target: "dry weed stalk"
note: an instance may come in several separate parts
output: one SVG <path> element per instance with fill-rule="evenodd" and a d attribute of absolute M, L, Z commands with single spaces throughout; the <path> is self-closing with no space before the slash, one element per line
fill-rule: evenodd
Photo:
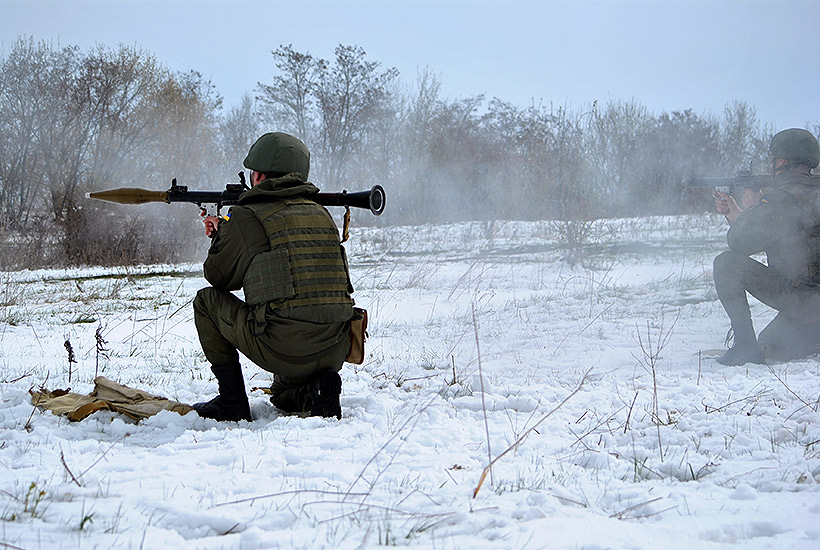
<path fill-rule="evenodd" d="M 478 484 L 474 490 L 473 498 L 476 497 L 487 475 L 491 470 L 493 465 L 511 451 L 517 448 L 522 444 L 529 434 L 536 430 L 536 428 L 557 411 L 575 395 L 581 390 L 589 375 L 590 371 L 589 369 L 583 376 L 576 388 L 568 395 L 555 407 L 544 415 L 531 427 L 527 430 L 509 447 L 495 458 L 491 460 L 487 466 L 483 470 Z"/>
<path fill-rule="evenodd" d="M 349 486 L 342 499 L 346 501 L 349 496 L 356 494 L 352 492 L 355 485 L 364 478 L 364 474 L 370 466 L 381 454 L 386 449 L 389 444 L 397 438 L 401 438 L 401 442 L 396 448 L 390 456 L 387 465 L 377 472 L 360 502 L 356 503 L 361 507 L 366 506 L 365 501 L 372 493 L 372 491 L 378 481 L 383 474 L 392 464 L 396 456 L 406 440 L 414 430 L 423 412 L 435 401 L 435 397 L 429 400 L 413 414 L 406 419 L 405 421 L 396 431 L 377 451 L 367 462 L 353 481 Z M 403 430 L 409 426 L 407 433 L 402 436 Z"/>
<path fill-rule="evenodd" d="M 627 432 L 629 427 L 629 423 L 635 403 L 638 397 L 638 392 L 636 391 L 632 401 L 629 407 L 627 416 L 625 421 L 624 428 L 624 434 L 628 433 Z"/>
<path fill-rule="evenodd" d="M 67 352 L 68 370 L 68 383 L 70 384 L 72 380 L 72 364 L 77 363 L 75 353 L 69 338 L 67 334 L 65 337 L 64 346 Z"/>
<path fill-rule="evenodd" d="M 492 456 L 490 439 L 488 421 L 485 400 L 484 378 L 482 368 L 482 362 L 480 348 L 478 328 L 478 324 L 475 311 L 475 303 L 471 304 L 473 324 L 474 328 L 477 356 L 482 408 L 487 445 L 488 457 L 488 461 L 491 467 L 492 461 Z M 495 486 L 491 468 L 489 472 L 490 473 L 491 485 Z"/>
<path fill-rule="evenodd" d="M 634 510 L 661 500 L 663 497 L 658 497 L 636 504 L 625 509 L 610 515 L 609 518 L 624 519 L 625 515 Z"/>
<path fill-rule="evenodd" d="M 583 446 L 585 451 L 593 451 L 584 441 L 588 436 L 594 433 L 599 433 L 599 429 L 603 426 L 608 426 L 625 407 L 621 407 L 596 421 L 594 425 L 583 434 L 579 436 L 570 426 L 569 431 L 576 439 L 576 441 L 570 445 L 574 447 L 577 443 Z M 577 420 L 575 424 L 579 424 L 589 411 L 586 411 L 582 417 Z M 611 435 L 613 431 L 610 427 L 608 430 Z"/>
<path fill-rule="evenodd" d="M 102 331 L 102 327 L 101 325 L 95 330 L 96 350 L 95 373 L 95 379 L 99 374 L 99 364 L 101 356 L 106 359 L 110 358 L 108 354 L 110 350 L 105 347 L 108 342 L 103 338 Z"/>
<path fill-rule="evenodd" d="M 657 375 L 657 367 L 662 351 L 670 341 L 671 334 L 680 316 L 679 312 L 671 327 L 665 331 L 663 317 L 658 328 L 658 335 L 653 343 L 650 321 L 646 320 L 646 336 L 642 337 L 641 330 L 636 326 L 636 339 L 641 351 L 642 357 L 633 356 L 651 375 L 653 384 L 652 415 L 653 421 L 656 425 L 660 459 L 663 463 L 663 448 L 660 431 L 661 420 L 659 413 L 659 405 Z"/>
<path fill-rule="evenodd" d="M 261 495 L 230 501 L 214 504 L 209 508 L 214 508 L 224 506 L 247 503 L 254 504 L 257 500 L 274 498 L 282 496 L 290 496 L 310 494 L 330 495 L 343 497 L 352 496 L 366 496 L 368 493 L 355 493 L 314 489 L 301 489 L 293 490 L 283 491 Z"/>
<path fill-rule="evenodd" d="M 70 469 L 66 461 L 62 448 L 60 450 L 60 458 L 61 462 L 72 481 L 79 487 L 81 487 L 81 485 Z"/>
<path fill-rule="evenodd" d="M 701 402 L 704 407 L 705 414 L 709 414 L 717 412 L 724 412 L 731 406 L 740 403 L 748 403 L 752 404 L 752 409 L 763 398 L 769 395 L 769 388 L 765 388 L 755 393 L 751 393 L 751 392 L 744 397 L 730 401 L 718 406 L 712 406 L 702 400 Z M 746 405 L 744 404 L 740 411 L 744 409 Z"/>
<path fill-rule="evenodd" d="M 820 395 L 813 405 L 796 393 L 782 378 L 773 368 L 770 364 L 766 364 L 768 370 L 783 387 L 799 401 L 809 409 L 814 412 L 818 412 L 818 404 L 820 404 Z"/>

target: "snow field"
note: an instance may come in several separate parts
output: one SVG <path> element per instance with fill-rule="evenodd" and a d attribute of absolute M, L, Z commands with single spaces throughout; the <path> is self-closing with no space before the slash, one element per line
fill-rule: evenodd
<path fill-rule="evenodd" d="M 355 229 L 348 249 L 357 304 L 370 310 L 371 321 L 366 364 L 343 368 L 342 421 L 281 415 L 260 391 L 250 392 L 253 422 L 223 423 L 165 412 L 137 424 L 111 413 L 98 413 L 77 424 L 31 407 L 28 390 L 41 386 L 89 392 L 96 374 L 189 404 L 212 396 L 217 388 L 199 348 L 189 303 L 204 281 L 197 265 L 0 273 L 0 543 L 11 548 L 361 548 L 391 545 L 427 548 L 706 548 L 817 548 L 820 544 L 820 424 L 818 417 L 820 366 L 815 359 L 765 366 L 723 368 L 699 350 L 721 347 L 728 324 L 711 283 L 711 259 L 724 248 L 723 228 L 717 218 L 706 216 L 596 222 L 592 240 L 572 266 L 552 224 L 536 222 L 478 223 L 437 226 Z M 243 365 L 247 388 L 269 386 L 270 375 L 246 361 Z M 752 303 L 758 331 L 773 316 L 763 305 Z M 488 462 L 504 453 L 473 497 Z M 66 339 L 75 353 L 70 383 Z"/>

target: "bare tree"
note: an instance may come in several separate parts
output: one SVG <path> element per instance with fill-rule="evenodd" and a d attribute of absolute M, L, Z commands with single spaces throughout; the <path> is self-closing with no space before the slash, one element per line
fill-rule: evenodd
<path fill-rule="evenodd" d="M 642 159 L 641 149 L 644 145 L 643 140 L 651 125 L 651 117 L 647 110 L 636 101 L 617 101 L 613 100 L 602 106 L 594 104 L 587 121 L 586 134 L 588 153 L 592 166 L 589 175 L 599 197 L 607 203 L 609 214 L 624 214 L 634 202 L 631 190 L 636 184 L 638 166 Z"/>
<path fill-rule="evenodd" d="M 256 107 L 253 99 L 249 94 L 245 94 L 238 106 L 232 107 L 219 123 L 219 145 L 223 161 L 223 177 L 234 178 L 239 170 L 243 169 L 240 163 L 247 153 L 251 145 L 261 132 L 261 126 L 255 111 Z"/>
<path fill-rule="evenodd" d="M 380 63 L 366 60 L 366 52 L 360 47 L 339 45 L 335 50 L 334 64 L 323 63 L 319 65 L 318 77 L 314 90 L 318 108 L 319 122 L 319 148 L 320 156 L 318 164 L 322 167 L 329 186 L 334 188 L 342 185 L 351 156 L 360 150 L 365 136 L 376 114 L 383 108 L 388 97 L 388 85 L 399 75 L 395 67 L 381 72 Z"/>
<path fill-rule="evenodd" d="M 319 73 L 326 68 L 327 62 L 321 59 L 314 58 L 311 54 L 298 52 L 293 49 L 292 45 L 281 46 L 272 53 L 278 73 L 273 78 L 273 83 L 269 85 L 259 82 L 258 87 L 261 111 L 267 122 L 273 125 L 278 130 L 291 133 L 308 142 L 314 142 L 317 125 L 315 87 Z"/>
<path fill-rule="evenodd" d="M 757 172 L 768 170 L 767 162 L 768 152 L 767 148 L 769 137 L 757 119 L 756 110 L 744 102 L 735 101 L 726 105 L 720 127 L 720 156 L 718 170 L 726 175 L 730 175 L 736 171 L 750 169 Z"/>
<path fill-rule="evenodd" d="M 114 51 L 100 46 L 84 54 L 75 47 L 55 48 L 43 42 L 20 38 L 8 55 L 0 60 L 0 210 L 6 228 L 46 230 L 56 225 L 61 230 L 51 233 L 61 243 L 65 261 L 73 262 L 94 257 L 105 263 L 143 259 L 168 253 L 167 239 L 153 239 L 150 244 L 135 237 L 157 229 L 150 223 L 139 226 L 145 231 L 135 232 L 136 224 L 123 223 L 130 215 L 114 215 L 112 208 L 100 209 L 83 198 L 84 191 L 101 185 L 134 184 L 156 186 L 180 173 L 192 179 L 205 180 L 219 161 L 215 140 L 216 116 L 221 100 L 212 85 L 195 72 L 172 74 L 146 52 L 123 46 Z M 106 223 L 107 215 L 122 220 L 118 223 Z"/>
<path fill-rule="evenodd" d="M 54 119 L 62 116 L 58 98 L 67 92 L 65 88 L 66 74 L 74 64 L 78 53 L 76 48 L 53 49 L 43 42 L 36 42 L 32 39 L 18 39 L 0 65 L 0 213 L 1 225 L 13 228 L 24 227 L 42 204 L 46 183 L 46 159 L 41 152 L 41 143 L 50 134 Z"/>
<path fill-rule="evenodd" d="M 213 187 L 234 179 L 240 161 L 265 124 L 303 139 L 313 153 L 311 179 L 329 190 L 383 184 L 391 197 L 389 214 L 377 222 L 433 222 L 463 220 L 552 219 L 588 221 L 601 216 L 680 213 L 697 204 L 687 199 L 685 180 L 693 174 L 725 175 L 750 163 L 764 167 L 771 128 L 758 122 L 754 109 L 742 102 L 728 103 L 721 119 L 684 110 L 654 116 L 633 99 L 575 110 L 569 106 L 531 105 L 523 109 L 497 98 L 486 103 L 483 95 L 443 99 L 440 81 L 425 69 L 410 89 L 402 86 L 396 71 L 368 58 L 362 47 L 339 45 L 329 61 L 283 46 L 272 52 L 275 68 L 270 84 L 258 84 L 258 103 L 249 97 L 220 116 L 222 100 L 213 85 L 198 72 L 172 73 L 146 51 L 123 46 L 113 49 L 100 46 L 83 53 L 75 46 L 59 47 L 23 38 L 0 58 L 0 229 L 46 228 L 43 219 L 60 226 L 64 241 L 65 257 L 92 259 L 99 254 L 79 238 L 119 250 L 128 262 L 162 255 L 154 232 L 170 234 L 188 230 L 163 218 L 152 222 L 166 226 L 137 232 L 125 222 L 133 215 L 99 208 L 83 199 L 84 190 L 106 186 L 130 185 L 165 188 L 174 176 L 184 184 Z M 698 197 L 697 207 L 709 205 Z"/>

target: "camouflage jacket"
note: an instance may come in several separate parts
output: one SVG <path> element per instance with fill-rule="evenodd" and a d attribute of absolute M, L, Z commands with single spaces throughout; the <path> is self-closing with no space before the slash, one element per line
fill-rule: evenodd
<path fill-rule="evenodd" d="M 220 222 L 203 266 L 205 278 L 216 288 L 232 291 L 244 288 L 248 281 L 246 277 L 255 258 L 271 250 L 269 234 L 258 215 L 266 206 L 294 199 L 308 199 L 319 191 L 313 184 L 290 175 L 282 178 L 266 180 L 241 195 L 237 205 L 231 208 L 228 217 Z M 311 306 L 289 309 L 277 309 L 277 315 L 318 323 L 346 321 L 352 317 L 352 301 L 347 294 L 349 302 L 342 310 L 341 306 Z M 308 202 L 321 211 L 321 206 Z M 334 230 L 333 220 L 327 220 Z M 339 254 L 344 254 L 340 247 Z"/>
<path fill-rule="evenodd" d="M 748 255 L 766 252 L 768 260 L 768 266 L 783 275 L 795 285 L 802 283 L 820 283 L 820 177 L 785 170 L 775 177 L 772 187 L 763 188 L 763 197 L 760 203 L 745 210 L 732 225 L 727 234 L 728 247 L 733 251 Z"/>

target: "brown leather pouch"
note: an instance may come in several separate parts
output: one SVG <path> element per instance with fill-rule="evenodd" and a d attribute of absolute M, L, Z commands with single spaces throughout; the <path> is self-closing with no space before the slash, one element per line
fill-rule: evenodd
<path fill-rule="evenodd" d="M 345 360 L 349 363 L 358 364 L 362 364 L 365 356 L 364 344 L 368 336 L 367 329 L 368 314 L 366 310 L 362 308 L 354 307 L 354 316 L 350 323 L 349 335 L 351 343 L 351 348 Z"/>

